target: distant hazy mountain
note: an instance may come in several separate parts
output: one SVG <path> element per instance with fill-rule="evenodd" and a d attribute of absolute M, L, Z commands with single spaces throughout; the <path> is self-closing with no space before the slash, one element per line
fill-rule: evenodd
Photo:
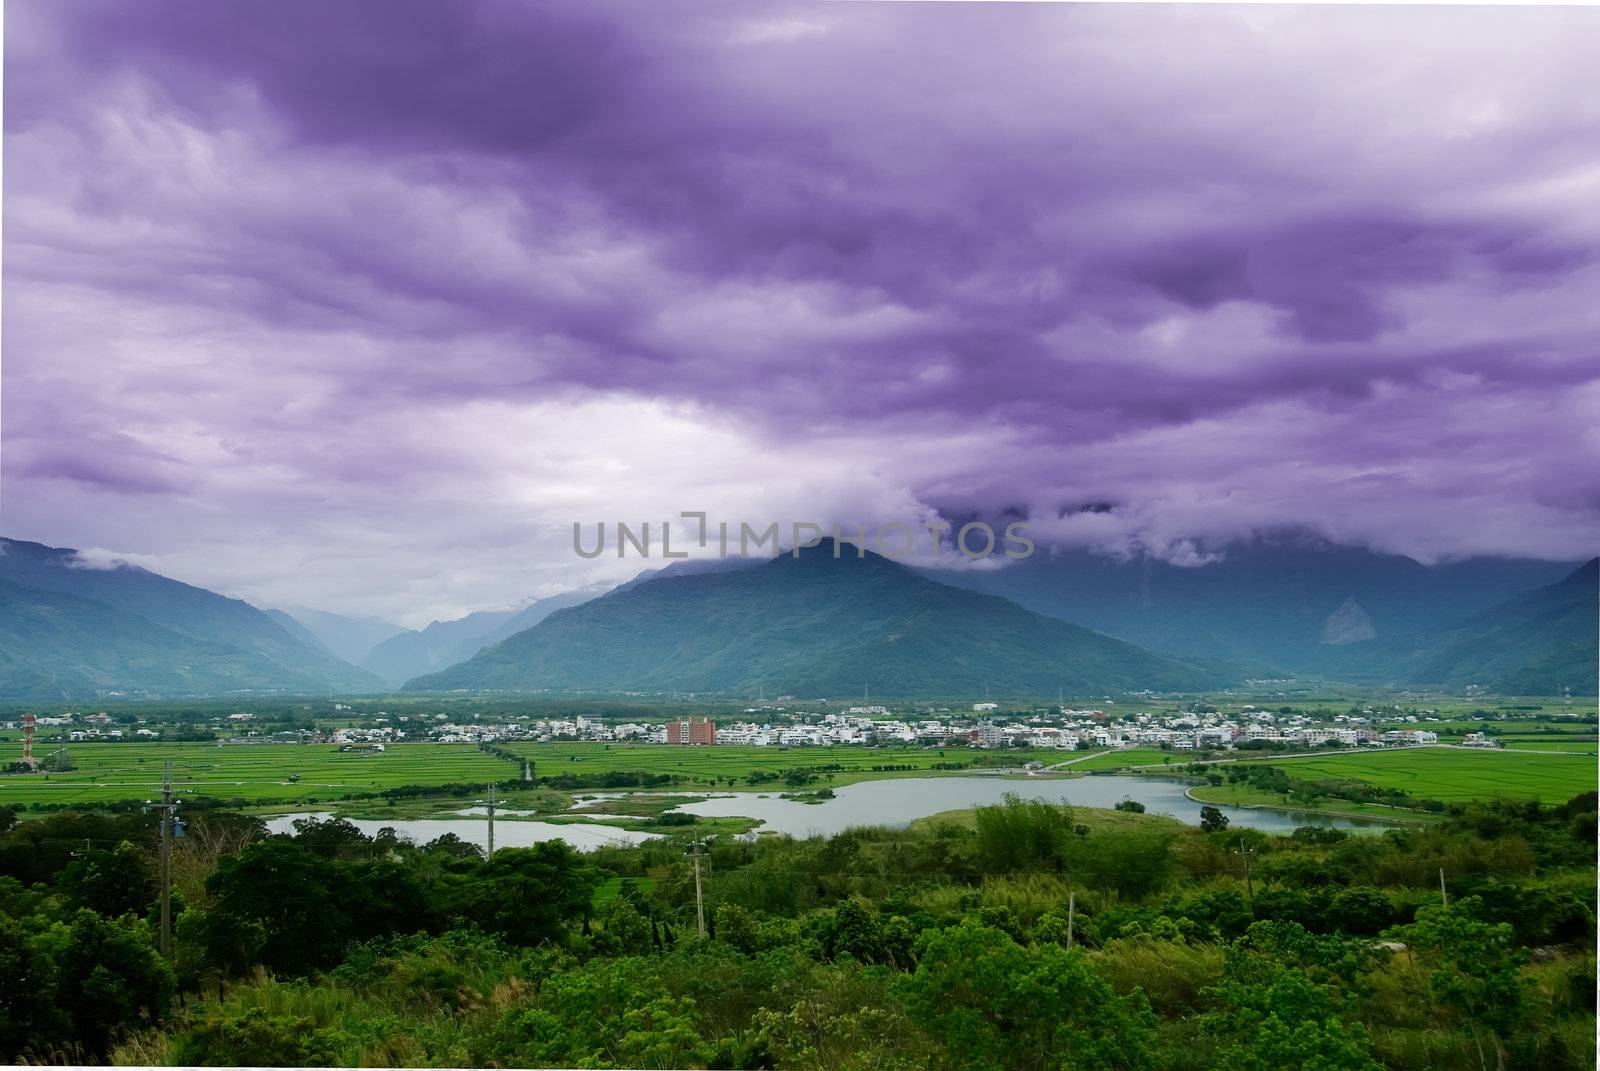
<path fill-rule="evenodd" d="M 1448 626 L 1425 630 L 1405 637 L 1351 647 L 1329 663 L 1329 672 L 1348 679 L 1459 687 L 1474 683 L 1503 694 L 1556 695 L 1570 687 L 1574 696 L 1592 698 L 1597 690 L 1596 662 L 1600 648 L 1597 608 L 1600 604 L 1600 560 L 1591 560 L 1558 582 L 1515 597 Z"/>
<path fill-rule="evenodd" d="M 604 585 L 596 585 L 570 592 L 534 600 L 507 619 L 485 632 L 467 638 L 456 644 L 440 667 L 456 664 L 467 660 L 483 649 L 537 624 L 556 611 L 588 602 L 611 589 Z"/>
<path fill-rule="evenodd" d="M 361 661 L 362 666 L 394 686 L 414 677 L 463 662 L 485 647 L 538 623 L 555 610 L 580 604 L 607 590 L 603 585 L 531 601 L 516 610 L 479 611 L 451 621 L 436 621 L 419 631 L 403 631 L 374 646 Z"/>
<path fill-rule="evenodd" d="M 306 626 L 285 611 L 270 608 L 263 610 L 267 617 L 276 623 L 298 641 L 314 648 L 333 654 Z"/>
<path fill-rule="evenodd" d="M 0 581 L 0 697 L 28 701 L 80 701 L 113 696 L 131 697 L 229 694 L 239 692 L 316 692 L 329 690 L 321 676 L 293 671 L 265 657 L 229 645 L 205 641 L 159 626 L 136 614 L 63 592 L 42 591 Z"/>
<path fill-rule="evenodd" d="M 657 579 L 739 571 L 766 563 L 770 558 L 727 557 L 723 558 L 686 559 L 671 562 L 662 567 L 643 570 L 627 581 L 617 586 L 614 590 L 625 590 L 640 584 Z"/>
<path fill-rule="evenodd" d="M 1384 640 L 1457 621 L 1513 596 L 1559 579 L 1577 564 L 1511 559 L 1476 559 L 1429 567 L 1406 557 L 1335 545 L 1304 533 L 1283 533 L 1228 546 L 1220 562 L 1184 567 L 1142 557 L 1123 561 L 1084 551 L 1050 552 L 1043 548 L 1031 559 L 993 571 L 929 571 L 939 581 L 1006 596 L 1031 610 L 1096 629 L 1158 651 L 1273 666 L 1286 671 L 1317 671 L 1349 646 Z"/>
<path fill-rule="evenodd" d="M 1078 695 L 1142 689 L 1201 689 L 1228 683 L 1233 673 L 1159 655 L 1080 627 L 1036 614 L 1003 599 L 942 585 L 875 554 L 858 560 L 850 547 L 836 560 L 828 541 L 795 559 L 787 555 L 754 567 L 648 580 L 551 616 L 457 666 L 409 682 L 408 691 L 465 689 L 717 692 L 849 696 L 868 688 L 881 696 L 1053 694 L 1059 688 Z"/>
<path fill-rule="evenodd" d="M 381 682 L 317 645 L 304 642 L 262 611 L 248 604 L 129 565 L 86 566 L 74 550 L 0 539 L 0 581 L 12 586 L 0 613 L 0 629 L 7 639 L 8 669 L 0 675 L 0 695 L 20 695 L 55 680 L 69 682 L 75 698 L 99 691 L 140 691 L 161 694 L 240 691 L 353 692 L 376 690 Z"/>
<path fill-rule="evenodd" d="M 353 617 L 302 607 L 294 607 L 281 612 L 295 621 L 338 657 L 358 666 L 373 647 L 387 639 L 406 630 L 401 626 L 375 618 L 365 617 Z"/>

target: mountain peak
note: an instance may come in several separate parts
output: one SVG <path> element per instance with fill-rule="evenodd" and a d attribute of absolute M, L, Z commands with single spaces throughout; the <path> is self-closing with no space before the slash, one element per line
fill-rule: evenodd
<path fill-rule="evenodd" d="M 1007 600 L 950 587 L 848 542 L 828 540 L 792 550 L 757 568 L 647 581 L 623 592 L 563 611 L 456 666 L 407 683 L 407 690 L 481 689 L 523 691 L 753 693 L 758 689 L 814 697 L 854 695 L 869 686 L 875 695 L 970 696 L 993 686 L 1002 695 L 1047 695 L 1061 688 L 1084 695 L 1145 689 L 1197 690 L 1229 682 L 1231 673 L 1174 660 L 1095 632 L 1033 613 Z"/>
<path fill-rule="evenodd" d="M 891 558 L 867 549 L 854 542 L 824 537 L 817 545 L 785 549 L 768 563 L 769 567 L 789 563 L 789 567 L 847 570 L 858 572 L 862 569 L 885 570 L 905 570 L 905 566 Z"/>

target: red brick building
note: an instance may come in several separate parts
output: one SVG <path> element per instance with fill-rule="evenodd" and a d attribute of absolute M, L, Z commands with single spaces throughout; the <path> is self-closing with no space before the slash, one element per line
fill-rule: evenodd
<path fill-rule="evenodd" d="M 676 719 L 667 723 L 667 743 L 672 744 L 705 745 L 715 744 L 715 723 L 708 717 L 699 719 Z"/>

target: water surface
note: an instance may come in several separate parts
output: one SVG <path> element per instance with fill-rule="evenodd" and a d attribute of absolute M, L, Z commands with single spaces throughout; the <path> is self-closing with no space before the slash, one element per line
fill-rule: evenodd
<path fill-rule="evenodd" d="M 1127 798 L 1143 803 L 1148 813 L 1166 815 L 1197 826 L 1202 805 L 1188 798 L 1184 784 L 1171 780 L 1113 775 L 1072 778 L 979 776 L 917 777 L 861 782 L 834 790 L 835 798 L 807 804 L 765 793 L 724 793 L 674 809 L 704 817 L 742 816 L 761 820 L 759 830 L 801 837 L 833 835 L 851 827 L 872 825 L 902 827 L 934 813 L 1002 802 L 1006 795 L 1106 809 Z M 581 850 L 621 844 L 632 845 L 660 835 L 589 823 L 564 824 L 530 820 L 510 820 L 496 823 L 496 847 L 521 847 L 558 838 Z M 483 848 L 487 840 L 487 822 L 481 819 L 482 808 L 468 808 L 456 818 L 350 821 L 369 836 L 386 826 L 421 845 L 448 832 Z M 1387 825 L 1379 821 L 1334 817 L 1280 808 L 1217 806 L 1232 825 L 1282 833 L 1304 825 L 1377 830 Z M 267 822 L 271 832 L 290 832 L 299 814 L 275 817 Z M 627 796 L 627 792 L 589 793 L 585 799 L 592 804 Z M 681 792 L 652 792 L 643 795 L 687 795 Z"/>
<path fill-rule="evenodd" d="M 1106 809 L 1127 798 L 1144 804 L 1147 813 L 1171 816 L 1192 825 L 1199 825 L 1201 804 L 1187 798 L 1184 784 L 1170 780 L 1124 776 L 1093 776 L 1074 778 L 1006 778 L 987 776 L 960 776 L 893 779 L 861 782 L 834 790 L 835 798 L 811 804 L 748 793 L 726 794 L 676 809 L 706 817 L 744 816 L 763 820 L 761 829 L 795 836 L 832 835 L 851 827 L 870 825 L 902 827 L 916 819 L 940 812 L 1002 802 L 1006 795 Z M 1272 808 L 1247 808 L 1217 805 L 1230 824 L 1281 833 L 1305 824 L 1341 828 L 1383 828 L 1385 823 Z"/>
<path fill-rule="evenodd" d="M 586 823 L 563 824 L 536 821 L 519 820 L 495 823 L 495 848 L 527 847 L 539 842 L 561 839 L 580 851 L 615 845 L 633 845 L 660 835 L 651 833 L 634 832 L 614 827 Z M 390 820 L 346 819 L 369 837 L 388 827 L 419 845 L 449 833 L 483 849 L 487 844 L 487 821 L 464 817 L 453 819 L 414 819 Z M 294 820 L 310 817 L 325 819 L 333 816 L 328 813 L 283 815 L 269 819 L 267 825 L 270 832 L 292 834 Z"/>

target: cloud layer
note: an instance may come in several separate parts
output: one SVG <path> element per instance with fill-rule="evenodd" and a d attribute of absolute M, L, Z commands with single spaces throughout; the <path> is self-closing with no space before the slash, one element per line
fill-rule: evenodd
<path fill-rule="evenodd" d="M 696 508 L 730 519 L 871 521 L 1022 514 L 1049 540 L 1198 561 L 1233 537 L 1288 524 L 1427 559 L 1488 552 L 1574 558 L 1594 552 L 1600 520 L 1600 102 L 1587 88 L 1600 13 L 1584 9 L 1188 7 L 1084 5 L 344 3 L 25 0 L 7 6 L 3 519 L 7 534 L 140 555 L 167 571 L 269 603 L 298 603 L 424 619 L 628 572 L 636 563 L 578 562 L 568 548 L 571 521 L 659 519 Z"/>

